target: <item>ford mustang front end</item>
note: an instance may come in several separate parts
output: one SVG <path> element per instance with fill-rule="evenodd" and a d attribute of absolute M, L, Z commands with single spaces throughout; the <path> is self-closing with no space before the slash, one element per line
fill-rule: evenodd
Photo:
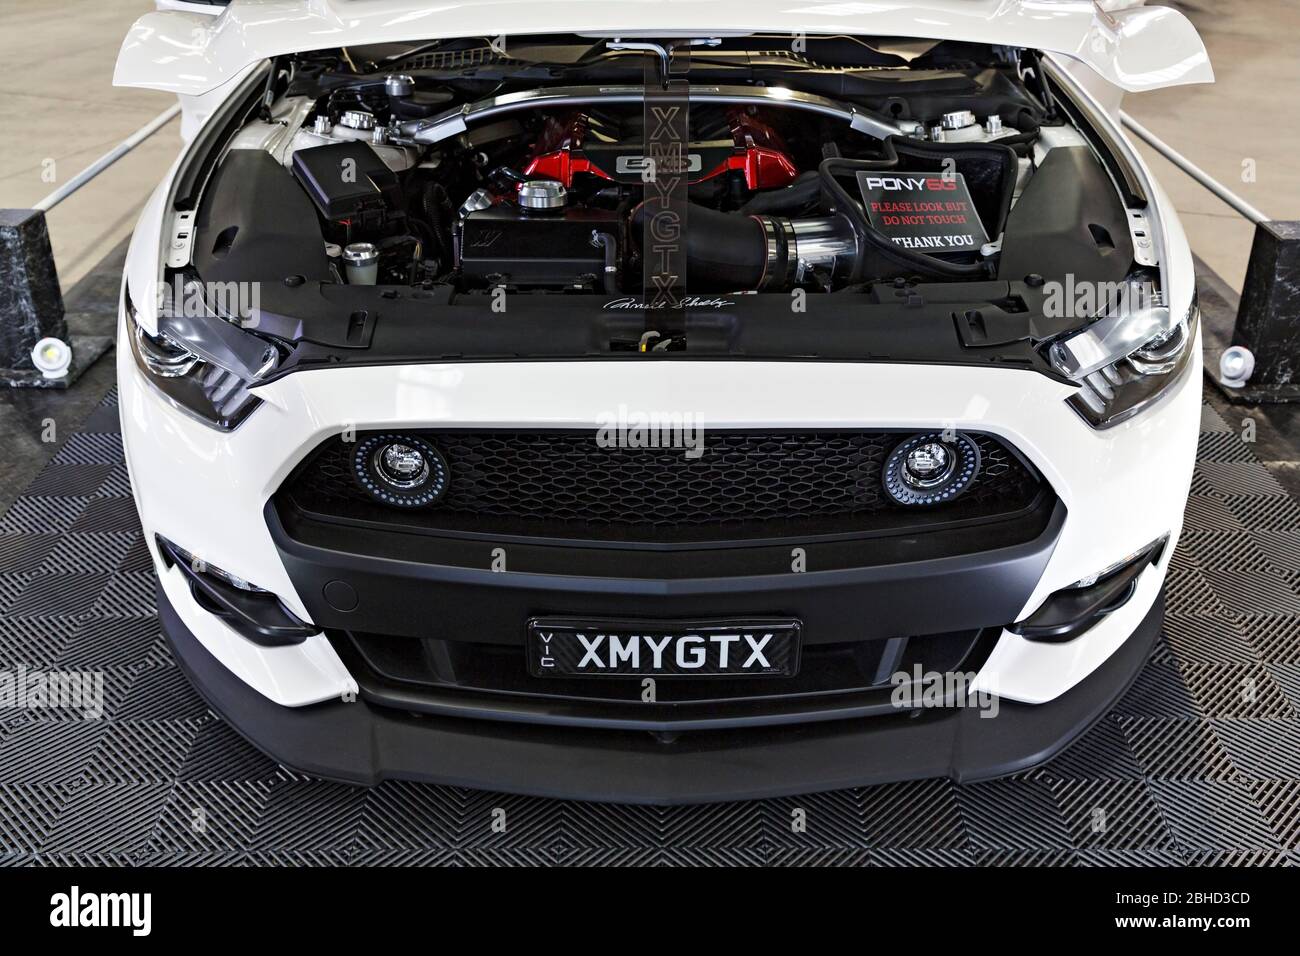
<path fill-rule="evenodd" d="M 159 613 L 176 657 L 218 713 L 279 761 L 312 774 L 366 784 L 393 777 L 588 799 L 663 802 L 748 798 L 927 776 L 974 780 L 1023 770 L 1052 757 L 1108 709 L 1142 667 L 1162 622 L 1162 590 L 1191 478 L 1200 413 L 1200 349 L 1191 255 L 1172 208 L 1119 128 L 1107 91 L 1207 79 L 1203 50 L 1180 15 L 1144 8 L 1107 15 L 1080 3 L 1040 3 L 1043 22 L 1022 23 L 1005 4 L 941 0 L 801 32 L 775 3 L 685 14 L 678 29 L 646 26 L 655 4 L 610 4 L 598 23 L 543 29 L 521 3 L 507 38 L 485 21 L 492 5 L 466 4 L 434 23 L 400 0 L 364 5 L 343 41 L 320 39 L 350 3 L 303 4 L 279 27 L 239 0 L 190 42 L 192 74 L 168 86 L 160 42 L 205 18 L 176 12 L 147 16 L 124 48 L 119 80 L 176 89 L 202 122 L 140 220 L 123 285 L 118 364 L 123 434 L 137 505 L 159 575 Z"/>

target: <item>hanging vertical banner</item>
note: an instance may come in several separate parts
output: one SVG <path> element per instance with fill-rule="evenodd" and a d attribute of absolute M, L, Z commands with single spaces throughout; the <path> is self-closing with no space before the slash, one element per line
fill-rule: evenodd
<path fill-rule="evenodd" d="M 643 305 L 646 311 L 646 333 L 647 348 L 662 347 L 684 331 L 684 308 L 687 280 L 685 232 L 687 227 L 689 143 L 689 85 L 685 75 L 689 67 L 689 52 L 684 49 L 667 58 L 647 57 L 643 119 L 645 140 L 645 158 L 641 176 L 644 184 L 644 206 L 641 216 L 643 264 Z"/>

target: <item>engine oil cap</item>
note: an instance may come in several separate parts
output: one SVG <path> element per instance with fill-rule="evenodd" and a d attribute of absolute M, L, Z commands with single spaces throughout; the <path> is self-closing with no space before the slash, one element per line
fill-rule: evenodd
<path fill-rule="evenodd" d="M 567 201 L 567 191 L 562 183 L 552 180 L 528 180 L 520 184 L 518 191 L 518 203 L 523 209 L 533 211 L 552 211 L 564 208 Z"/>
<path fill-rule="evenodd" d="M 977 124 L 977 118 L 972 110 L 958 110 L 944 113 L 941 118 L 941 125 L 944 130 L 960 130 Z"/>
<path fill-rule="evenodd" d="M 340 119 L 341 125 L 352 129 L 366 131 L 374 129 L 376 124 L 374 115 L 368 111 L 360 110 L 348 110 L 343 113 Z"/>

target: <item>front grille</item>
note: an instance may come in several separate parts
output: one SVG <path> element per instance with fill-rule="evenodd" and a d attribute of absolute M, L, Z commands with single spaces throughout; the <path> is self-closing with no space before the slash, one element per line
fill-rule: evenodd
<path fill-rule="evenodd" d="M 773 538 L 844 532 L 886 531 L 942 523 L 1009 516 L 1030 507 L 1043 489 L 1039 477 L 1016 455 L 991 436 L 971 435 L 981 450 L 982 468 L 970 488 L 954 501 L 932 507 L 901 507 L 882 490 L 881 469 L 889 452 L 907 433 L 846 431 L 706 432 L 701 456 L 690 459 L 681 448 L 614 448 L 598 446 L 594 431 L 445 431 L 412 431 L 437 446 L 451 471 L 448 491 L 439 503 L 422 509 L 398 510 L 374 502 L 353 478 L 350 454 L 355 445 L 336 438 L 327 442 L 292 475 L 280 494 L 299 510 L 313 515 L 447 531 L 605 540 L 660 541 Z"/>
<path fill-rule="evenodd" d="M 465 715 L 483 719 L 528 719 L 534 722 L 573 724 L 596 720 L 610 727 L 650 721 L 685 727 L 698 720 L 737 726 L 754 721 L 798 722 L 825 718 L 829 711 L 842 718 L 849 709 L 856 715 L 897 715 L 894 692 L 900 681 L 910 683 L 913 675 L 978 671 L 996 642 L 1001 629 L 983 629 L 905 638 L 805 645 L 796 676 L 698 679 L 661 676 L 655 679 L 656 701 L 643 701 L 644 677 L 607 678 L 536 678 L 527 673 L 522 646 L 430 637 L 420 638 L 327 630 L 327 637 L 357 681 L 363 698 L 373 704 L 409 710 Z"/>

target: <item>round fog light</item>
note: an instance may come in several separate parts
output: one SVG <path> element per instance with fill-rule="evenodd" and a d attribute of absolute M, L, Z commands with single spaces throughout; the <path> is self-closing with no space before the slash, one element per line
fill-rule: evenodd
<path fill-rule="evenodd" d="M 381 446 L 375 453 L 375 467 L 380 477 L 395 488 L 408 489 L 416 487 L 426 480 L 430 471 L 429 462 L 420 450 L 405 443 L 396 442 Z"/>
<path fill-rule="evenodd" d="M 947 479 L 954 469 L 957 456 L 947 445 L 941 442 L 926 442 L 913 448 L 904 456 L 902 474 L 904 481 L 913 488 L 924 489 L 935 487 Z"/>
<path fill-rule="evenodd" d="M 882 480 L 887 494 L 897 503 L 907 505 L 933 505 L 953 500 L 969 487 L 978 473 L 981 461 L 978 445 L 967 435 L 931 433 L 909 437 L 902 442 L 887 457 L 882 474 Z"/>
<path fill-rule="evenodd" d="M 386 504 L 402 507 L 419 507 L 433 503 L 442 497 L 448 485 L 449 471 L 444 458 L 431 444 L 415 436 L 386 434 L 371 436 L 359 441 L 353 452 L 353 470 L 357 481 L 372 497 Z"/>

